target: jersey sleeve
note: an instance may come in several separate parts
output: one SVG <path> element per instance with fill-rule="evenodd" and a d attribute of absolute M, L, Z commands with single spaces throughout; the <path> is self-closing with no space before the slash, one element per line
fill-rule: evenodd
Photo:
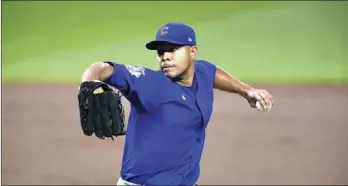
<path fill-rule="evenodd" d="M 138 66 L 134 66 L 112 62 L 106 62 L 113 66 L 113 74 L 104 82 L 110 85 L 117 89 L 122 89 L 123 94 L 129 101 L 132 105 L 141 110 L 146 111 L 150 110 L 155 107 L 160 103 L 161 99 L 161 95 L 165 95 L 164 94 L 165 89 L 160 89 L 157 87 L 164 87 L 166 82 L 164 78 L 156 71 L 146 68 Z"/>
<path fill-rule="evenodd" d="M 217 69 L 216 65 L 214 65 L 214 64 L 204 60 L 197 60 L 196 62 L 197 70 L 201 71 L 205 76 L 212 86 L 213 86 Z"/>

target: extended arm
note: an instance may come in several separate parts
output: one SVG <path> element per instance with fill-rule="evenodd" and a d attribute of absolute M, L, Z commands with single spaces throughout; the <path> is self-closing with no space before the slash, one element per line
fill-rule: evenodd
<path fill-rule="evenodd" d="M 214 82 L 214 88 L 219 90 L 224 91 L 231 93 L 235 93 L 240 95 L 246 98 L 247 96 L 247 92 L 251 90 L 253 88 L 252 87 L 240 81 L 231 75 L 229 73 L 218 67 L 217 68 L 217 69 Z"/>
<path fill-rule="evenodd" d="M 231 93 L 235 93 L 240 95 L 247 99 L 251 107 L 256 108 L 261 111 L 269 111 L 274 103 L 274 100 L 272 95 L 265 90 L 258 89 L 254 89 L 254 88 L 240 81 L 231 75 L 229 73 L 218 67 L 217 68 L 214 83 L 214 88 L 223 91 Z"/>

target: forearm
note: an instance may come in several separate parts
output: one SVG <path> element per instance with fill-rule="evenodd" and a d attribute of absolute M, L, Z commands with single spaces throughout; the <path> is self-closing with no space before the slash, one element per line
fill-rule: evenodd
<path fill-rule="evenodd" d="M 252 89 L 252 87 L 242 82 L 235 78 L 227 72 L 218 67 L 217 68 L 217 69 L 214 82 L 214 88 L 219 90 L 224 91 L 231 93 L 235 93 L 240 95 L 246 98 L 248 90 Z"/>
<path fill-rule="evenodd" d="M 83 73 L 82 77 L 82 81 L 92 81 L 96 80 L 103 81 L 107 80 L 112 74 L 113 72 L 113 68 L 110 64 L 101 62 L 97 63 L 94 63 L 87 68 Z"/>

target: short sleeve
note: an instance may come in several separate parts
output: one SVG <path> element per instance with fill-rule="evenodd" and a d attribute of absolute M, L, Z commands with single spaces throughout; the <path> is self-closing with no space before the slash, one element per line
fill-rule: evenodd
<path fill-rule="evenodd" d="M 134 66 L 112 62 L 106 62 L 113 66 L 113 74 L 104 82 L 110 85 L 117 89 L 121 89 L 125 90 L 124 96 L 129 100 L 131 104 L 144 111 L 150 110 L 158 105 L 161 101 L 161 95 L 165 95 L 165 89 L 158 89 L 158 87 L 164 87 L 166 82 L 162 74 L 157 71 L 152 70 L 147 68 L 138 66 Z"/>
<path fill-rule="evenodd" d="M 197 60 L 195 63 L 197 68 L 196 69 L 202 73 L 207 79 L 211 84 L 212 86 L 214 83 L 215 77 L 217 69 L 216 65 L 213 64 L 207 61 L 203 60 Z"/>

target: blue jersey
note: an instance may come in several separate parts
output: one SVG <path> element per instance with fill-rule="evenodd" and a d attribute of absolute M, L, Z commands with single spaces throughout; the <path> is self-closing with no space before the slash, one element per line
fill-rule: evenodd
<path fill-rule="evenodd" d="M 127 88 L 129 92 L 124 96 L 129 100 L 131 107 L 122 162 L 121 177 L 128 182 L 144 185 L 158 184 L 165 185 L 173 184 L 192 185 L 196 183 L 199 177 L 200 171 L 200 162 L 205 140 L 205 131 L 212 113 L 214 96 L 213 87 L 216 70 L 216 66 L 204 60 L 196 60 L 193 87 L 185 87 L 180 85 L 164 75 L 162 71 L 155 71 L 147 68 L 130 66 L 113 62 L 108 62 L 114 66 L 114 71 L 112 76 L 105 82 L 116 88 Z"/>

